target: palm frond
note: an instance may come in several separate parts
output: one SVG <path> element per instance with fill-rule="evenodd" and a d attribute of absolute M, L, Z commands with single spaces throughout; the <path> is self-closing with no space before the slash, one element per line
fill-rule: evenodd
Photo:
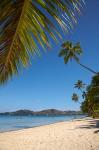
<path fill-rule="evenodd" d="M 59 53 L 59 57 L 61 57 L 67 55 L 67 51 L 64 49 L 62 49 Z"/>
<path fill-rule="evenodd" d="M 82 53 L 82 49 L 80 45 L 80 43 L 76 43 L 74 47 L 74 51 L 79 55 L 83 54 Z"/>
<path fill-rule="evenodd" d="M 84 84 L 82 80 L 78 80 L 76 84 L 74 84 L 74 88 L 82 89 L 85 88 L 85 84 L 86 86 L 85 82 Z"/>
<path fill-rule="evenodd" d="M 50 40 L 48 40 L 52 38 L 55 42 L 56 41 L 60 38 L 61 38 L 61 33 L 62 33 L 59 27 L 63 30 L 67 31 L 68 29 L 72 27 L 73 22 L 76 22 L 76 15 L 74 14 L 80 13 L 80 9 L 83 7 L 83 0 L 52 0 L 54 1 L 48 0 L 0 0 L 0 83 L 4 83 L 15 74 L 18 74 L 20 68 L 27 66 L 30 62 L 30 54 L 34 55 L 36 54 L 40 55 L 40 51 L 39 48 L 41 45 L 43 49 L 45 49 L 50 46 Z"/>
<path fill-rule="evenodd" d="M 70 54 L 66 54 L 68 55 L 64 56 L 64 62 L 66 65 L 69 61 L 70 59 L 72 62 L 72 56 Z"/>

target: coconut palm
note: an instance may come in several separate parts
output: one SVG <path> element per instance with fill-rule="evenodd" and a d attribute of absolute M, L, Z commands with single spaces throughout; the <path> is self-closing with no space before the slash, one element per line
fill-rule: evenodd
<path fill-rule="evenodd" d="M 26 67 L 30 62 L 31 55 L 40 54 L 39 49 L 43 48 L 44 49 L 48 48 L 51 44 L 50 43 L 49 38 L 51 39 L 52 38 L 55 42 L 56 41 L 61 38 L 61 29 L 65 31 L 72 27 L 73 22 L 77 23 L 76 22 L 76 18 L 75 13 L 76 12 L 80 13 L 80 9 L 82 8 L 83 4 L 83 0 L 52 0 L 1 0 L 0 3 L 0 83 L 3 83 L 13 76 L 13 74 L 18 74 L 19 70 L 22 66 Z"/>
<path fill-rule="evenodd" d="M 62 45 L 62 49 L 60 50 L 59 57 L 64 57 L 64 63 L 67 64 L 69 60 L 72 60 L 73 59 L 80 65 L 84 68 L 95 74 L 99 74 L 99 73 L 96 72 L 88 67 L 87 67 L 84 65 L 80 63 L 79 56 L 80 55 L 82 54 L 82 49 L 80 45 L 80 43 L 73 44 L 72 42 L 68 41 L 64 42 Z"/>
<path fill-rule="evenodd" d="M 73 93 L 72 98 L 73 101 L 75 102 L 79 102 L 80 104 L 79 99 L 79 98 L 77 94 L 75 93 Z"/>
<path fill-rule="evenodd" d="M 81 90 L 86 87 L 85 86 L 85 85 L 82 80 L 78 80 L 76 84 L 74 84 L 74 87 L 79 89 L 80 90 Z"/>
<path fill-rule="evenodd" d="M 82 98 L 84 99 L 86 95 L 86 92 L 82 89 L 84 89 L 86 84 L 84 84 L 82 80 L 78 80 L 76 84 L 74 84 L 74 88 L 76 88 L 82 92 Z"/>

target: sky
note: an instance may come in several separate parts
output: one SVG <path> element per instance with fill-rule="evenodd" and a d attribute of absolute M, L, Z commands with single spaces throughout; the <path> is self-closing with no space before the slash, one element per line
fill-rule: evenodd
<path fill-rule="evenodd" d="M 77 81 L 78 80 L 83 80 L 84 83 L 89 84 L 93 75 L 93 74 L 88 71 L 84 69 L 74 61 L 70 62 L 66 65 L 64 64 L 63 59 L 58 57 L 58 55 L 60 48 L 61 43 L 57 44 L 57 46 L 54 42 L 52 49 L 47 51 L 47 53 L 43 53 L 41 57 L 40 58 L 37 56 L 32 59 L 32 64 L 29 68 L 25 69 L 21 72 L 19 76 L 16 76 L 5 85 L 4 86 L 0 86 L 0 112 L 10 111 L 14 111 L 20 109 L 28 109 L 36 111 L 40 110 L 45 109 L 53 108 L 63 110 L 79 110 L 79 104 L 72 102 L 71 97 L 73 92 L 76 92 L 80 94 L 78 90 L 74 89 L 74 85 Z M 80 56 L 81 63 L 91 68 L 96 71 L 99 71 L 99 0 L 89 0 L 86 2 L 86 6 L 83 10 L 82 14 L 79 18 L 78 20 L 78 24 L 74 26 L 74 29 L 67 34 L 62 36 L 64 37 L 63 41 L 65 41 L 69 40 L 75 43 L 76 42 L 80 42 L 83 50 L 83 53 L 81 57 Z M 80 100 L 82 99 L 79 96 Z"/>

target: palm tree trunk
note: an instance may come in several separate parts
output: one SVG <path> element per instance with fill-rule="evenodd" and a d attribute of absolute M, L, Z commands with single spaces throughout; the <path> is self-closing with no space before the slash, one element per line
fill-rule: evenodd
<path fill-rule="evenodd" d="M 78 102 L 81 106 L 81 102 L 79 101 Z"/>
<path fill-rule="evenodd" d="M 95 74 L 99 74 L 97 72 L 93 70 L 88 67 L 87 67 L 84 65 L 80 63 L 78 64 L 80 65 L 84 68 Z"/>
<path fill-rule="evenodd" d="M 96 127 L 99 128 L 99 120 L 96 120 Z"/>

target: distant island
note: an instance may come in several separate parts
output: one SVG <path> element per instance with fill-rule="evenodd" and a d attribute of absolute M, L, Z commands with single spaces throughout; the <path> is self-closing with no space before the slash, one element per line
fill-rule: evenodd
<path fill-rule="evenodd" d="M 4 115 L 15 116 L 26 116 L 33 115 L 33 116 L 48 115 L 49 117 L 49 115 L 53 116 L 51 115 L 82 115 L 84 114 L 80 111 L 70 111 L 72 110 L 68 111 L 64 111 L 53 109 L 48 109 L 40 111 L 34 111 L 23 109 L 25 110 L 19 110 L 12 112 L 8 112 L 0 113 L 0 115 Z"/>

